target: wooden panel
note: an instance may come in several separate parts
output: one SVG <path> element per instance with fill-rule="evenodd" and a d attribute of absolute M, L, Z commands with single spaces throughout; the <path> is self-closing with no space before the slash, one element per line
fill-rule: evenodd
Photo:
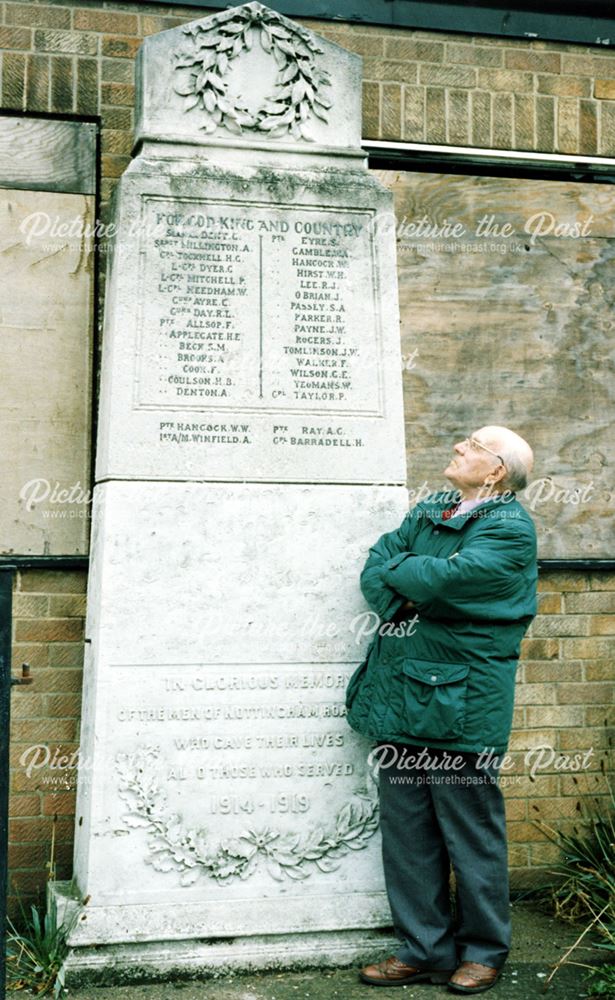
<path fill-rule="evenodd" d="M 42 190 L 71 193 L 94 194 L 96 182 L 96 128 L 95 124 L 8 116 L 0 116 L 0 186 L 6 188 L 17 188 L 27 190 Z"/>
<path fill-rule="evenodd" d="M 0 309 L 0 437 L 4 467 L 0 481 L 0 554 L 81 554 L 87 552 L 90 508 L 88 490 L 90 483 L 92 363 L 92 265 L 91 242 L 86 233 L 93 228 L 94 196 L 0 190 L 0 254 L 3 294 Z M 48 220 L 50 227 L 32 226 L 31 219 Z M 71 237 L 52 234 L 71 231 Z"/>
<path fill-rule="evenodd" d="M 448 485 L 442 474 L 453 443 L 484 424 L 504 424 L 526 437 L 535 450 L 536 462 L 531 484 L 520 498 L 538 523 L 541 558 L 613 558 L 613 446 L 615 430 L 613 343 L 615 339 L 615 194 L 610 186 L 569 182 L 386 171 L 377 171 L 379 178 L 394 191 L 402 326 L 409 489 L 436 489 Z M 446 226 L 459 228 L 422 236 L 428 226 Z"/>

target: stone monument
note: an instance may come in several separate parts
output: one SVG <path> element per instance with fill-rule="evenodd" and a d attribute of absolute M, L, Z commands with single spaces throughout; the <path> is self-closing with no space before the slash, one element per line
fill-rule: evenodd
<path fill-rule="evenodd" d="M 71 925 L 68 981 L 95 977 L 113 963 L 124 977 L 352 960 L 373 955 L 390 918 L 382 883 L 375 790 L 366 763 L 369 744 L 349 729 L 344 718 L 344 689 L 376 626 L 358 588 L 358 574 L 374 537 L 396 526 L 407 509 L 394 229 L 390 196 L 368 172 L 360 143 L 361 59 L 256 2 L 148 38 L 139 52 L 135 156 L 118 186 L 115 210 L 117 235 L 108 278 L 91 551 L 74 881 L 54 884 L 53 899 Z"/>

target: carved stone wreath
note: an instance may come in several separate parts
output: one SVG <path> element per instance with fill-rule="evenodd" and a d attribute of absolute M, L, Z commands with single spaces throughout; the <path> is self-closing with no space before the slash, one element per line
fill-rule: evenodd
<path fill-rule="evenodd" d="M 309 32 L 297 25 L 290 25 L 275 12 L 256 3 L 235 9 L 231 18 L 223 15 L 209 19 L 206 27 L 197 22 L 182 29 L 188 37 L 186 47 L 175 53 L 175 71 L 189 70 L 188 79 L 184 73 L 173 89 L 185 98 L 184 110 L 200 109 L 202 121 L 200 128 L 211 134 L 221 125 L 234 134 L 242 134 L 245 128 L 277 137 L 290 133 L 296 139 L 313 140 L 308 124 L 313 115 L 327 123 L 331 103 L 321 93 L 331 82 L 327 73 L 317 67 L 315 56 L 323 52 Z M 279 68 L 274 92 L 256 113 L 250 112 L 247 106 L 235 102 L 228 93 L 228 82 L 224 79 L 230 64 L 241 53 L 252 48 L 255 37 L 259 38 L 262 48 L 274 58 Z"/>
<path fill-rule="evenodd" d="M 304 833 L 284 833 L 268 828 L 244 831 L 238 837 L 211 845 L 206 829 L 189 829 L 184 826 L 180 815 L 170 811 L 166 804 L 166 793 L 160 783 L 160 746 L 143 746 L 133 753 L 116 755 L 116 766 L 120 777 L 119 794 L 130 809 L 122 818 L 128 828 L 145 828 L 148 832 L 148 856 L 145 860 L 159 872 L 178 872 L 180 885 L 189 886 L 202 876 L 210 876 L 224 884 L 235 878 L 247 879 L 263 861 L 269 874 L 277 881 L 306 879 L 313 871 L 330 872 L 338 868 L 338 860 L 350 852 L 363 849 L 378 826 L 378 804 L 376 792 L 358 791 L 339 811 L 329 832 L 317 826 Z"/>

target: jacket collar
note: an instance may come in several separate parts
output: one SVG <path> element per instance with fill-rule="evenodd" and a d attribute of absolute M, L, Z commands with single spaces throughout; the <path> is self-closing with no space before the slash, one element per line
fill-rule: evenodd
<path fill-rule="evenodd" d="M 474 508 L 462 514 L 443 520 L 442 514 L 460 500 L 460 494 L 451 495 L 450 491 L 443 494 L 437 494 L 425 501 L 425 515 L 434 523 L 441 527 L 456 531 L 461 530 L 471 518 L 482 516 L 481 512 L 487 509 L 493 509 L 498 506 L 505 506 L 516 502 L 516 494 L 500 496 L 495 496 Z"/>

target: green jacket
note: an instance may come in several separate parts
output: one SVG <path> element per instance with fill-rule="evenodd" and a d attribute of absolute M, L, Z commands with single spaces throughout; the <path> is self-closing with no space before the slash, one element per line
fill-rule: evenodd
<path fill-rule="evenodd" d="M 536 536 L 533 521 L 513 495 L 493 498 L 466 514 L 443 521 L 442 512 L 451 506 L 450 493 L 437 493 L 418 504 L 406 516 L 399 529 L 384 534 L 371 549 L 361 576 L 361 589 L 372 610 L 382 619 L 363 662 L 351 677 L 346 695 L 349 725 L 361 733 L 378 741 L 390 741 L 472 752 L 505 752 L 512 722 L 515 677 L 521 639 L 536 613 Z M 400 609 L 407 599 L 414 601 L 415 609 L 404 617 Z"/>

